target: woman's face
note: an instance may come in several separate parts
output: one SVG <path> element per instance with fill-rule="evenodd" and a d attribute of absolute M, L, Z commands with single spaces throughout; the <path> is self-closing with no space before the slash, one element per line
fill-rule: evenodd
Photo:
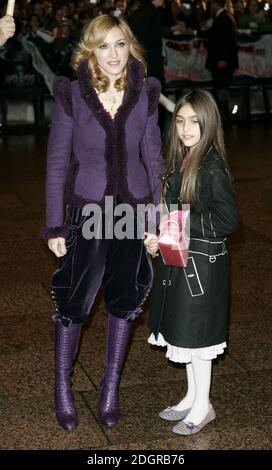
<path fill-rule="evenodd" d="M 192 107 L 189 103 L 184 104 L 178 111 L 176 117 L 176 127 L 179 137 L 184 145 L 189 148 L 194 148 L 199 142 L 201 137 L 201 133 L 199 124 L 198 119 Z"/>
<path fill-rule="evenodd" d="M 129 55 L 129 48 L 125 37 L 120 28 L 116 27 L 113 27 L 106 36 L 103 43 L 94 50 L 94 54 L 97 60 L 97 62 L 100 68 L 107 77 L 111 79 L 113 78 L 116 79 L 120 77 L 124 68 L 126 66 Z"/>

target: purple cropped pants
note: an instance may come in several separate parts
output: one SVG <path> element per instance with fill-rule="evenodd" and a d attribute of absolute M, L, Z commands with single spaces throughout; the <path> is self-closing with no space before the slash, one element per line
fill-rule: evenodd
<path fill-rule="evenodd" d="M 132 321 L 142 312 L 141 307 L 150 290 L 153 279 L 152 263 L 143 243 L 143 239 L 119 239 L 114 236 L 110 239 L 87 239 L 83 236 L 82 227 L 88 216 L 82 216 L 82 209 L 69 207 L 67 214 L 66 224 L 70 231 L 66 240 L 67 254 L 59 259 L 59 266 L 52 276 L 51 291 L 57 314 L 61 318 L 64 325 L 72 323 L 83 323 L 87 318 L 100 286 L 104 288 L 104 297 L 107 310 L 117 317 Z"/>

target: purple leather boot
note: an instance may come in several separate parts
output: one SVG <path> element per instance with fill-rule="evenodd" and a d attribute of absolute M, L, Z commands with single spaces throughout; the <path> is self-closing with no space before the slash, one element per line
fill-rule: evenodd
<path fill-rule="evenodd" d="M 108 314 L 108 331 L 107 340 L 106 361 L 101 383 L 100 412 L 101 421 L 106 425 L 110 427 L 114 426 L 117 424 L 119 416 L 119 385 L 121 374 L 125 360 L 132 329 L 132 322 L 128 323 L 127 320 L 118 318 L 109 313 Z"/>
<path fill-rule="evenodd" d="M 63 325 L 59 318 L 56 322 L 55 351 L 55 401 L 56 417 L 59 424 L 66 430 L 70 431 L 76 428 L 77 424 L 77 414 L 74 405 L 74 397 L 72 391 L 70 377 L 73 370 L 73 362 L 76 356 L 81 328 L 81 324 L 70 324 L 68 327 Z"/>

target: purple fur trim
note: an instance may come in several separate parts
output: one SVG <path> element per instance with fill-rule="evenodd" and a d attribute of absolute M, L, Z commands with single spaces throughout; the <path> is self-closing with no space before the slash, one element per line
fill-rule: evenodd
<path fill-rule="evenodd" d="M 139 98 L 144 82 L 144 67 L 139 61 L 133 60 L 128 67 L 128 76 L 129 86 L 124 95 L 123 102 L 119 108 L 113 120 L 110 115 L 104 108 L 99 99 L 95 90 L 91 85 L 91 76 L 86 62 L 81 63 L 78 69 L 78 78 L 81 95 L 102 127 L 103 127 L 106 133 L 105 148 L 105 159 L 107 163 L 107 185 L 105 191 L 105 195 L 115 195 L 119 194 L 125 202 L 134 206 L 138 203 L 146 203 L 152 201 L 151 191 L 148 196 L 141 199 L 137 199 L 129 192 L 127 182 L 127 153 L 125 139 L 125 125 L 129 115 L 135 106 Z"/>
<path fill-rule="evenodd" d="M 134 197 L 130 192 L 128 188 L 127 167 L 127 162 L 128 158 L 126 144 L 126 138 L 124 130 L 125 128 L 127 118 L 135 106 L 139 98 L 140 90 L 135 87 L 131 87 L 124 97 L 123 104 L 119 109 L 115 117 L 116 127 L 116 142 L 118 142 L 118 154 L 119 158 L 113 160 L 114 162 L 112 179 L 119 182 L 119 194 L 125 202 L 134 206 L 138 203 L 142 204 L 143 203 L 150 202 L 152 198 L 151 194 L 139 200 Z M 137 84 L 137 73 L 138 73 L 136 64 L 140 64 L 136 62 L 131 64 L 131 74 L 135 69 L 136 81 Z M 112 141 L 109 150 L 110 154 L 112 151 L 112 146 L 113 142 Z M 143 84 L 143 75 L 142 76 L 142 86 Z M 143 68 L 140 70 L 143 72 Z"/>
<path fill-rule="evenodd" d="M 114 139 L 114 124 L 109 114 L 103 107 L 99 99 L 95 90 L 91 85 L 91 77 L 90 72 L 86 63 L 81 63 L 78 69 L 78 78 L 81 95 L 86 102 L 88 106 L 91 110 L 95 117 L 102 127 L 106 131 L 105 150 L 105 159 L 107 163 L 107 171 L 106 175 L 107 179 L 107 184 L 105 194 L 114 195 L 113 177 L 113 173 L 112 169 L 113 163 L 113 158 L 111 158 L 111 147 L 113 143 Z"/>
<path fill-rule="evenodd" d="M 60 76 L 55 78 L 53 86 L 53 91 L 55 99 L 59 98 L 65 112 L 68 116 L 73 117 L 72 98 L 71 85 L 70 81 L 67 77 L 63 76 Z"/>
<path fill-rule="evenodd" d="M 70 230 L 67 226 L 63 225 L 62 226 L 52 227 L 44 227 L 41 231 L 41 237 L 46 240 L 48 240 L 54 238 L 62 237 L 66 239 L 68 236 L 70 232 Z"/>
<path fill-rule="evenodd" d="M 144 75 L 144 67 L 142 63 L 136 60 L 134 60 L 129 63 L 128 68 L 128 76 L 129 88 L 132 88 L 136 90 L 141 90 L 143 85 Z"/>
<path fill-rule="evenodd" d="M 79 164 L 78 160 L 73 157 L 69 168 L 65 187 L 64 202 L 72 207 L 82 208 L 87 204 L 97 204 L 103 209 L 105 206 L 105 199 L 104 195 L 101 200 L 87 199 L 75 193 L 74 190 L 76 178 L 79 170 Z M 134 207 L 138 204 L 147 204 L 153 201 L 151 191 L 146 197 L 139 199 L 134 198 L 127 190 L 126 197 L 126 203 Z M 109 188 L 109 183 L 106 187 Z M 112 194 L 108 192 L 107 194 Z"/>
<path fill-rule="evenodd" d="M 152 77 L 148 77 L 146 80 L 146 85 L 149 103 L 148 106 L 148 116 L 152 115 L 158 106 L 160 93 L 161 91 L 161 85 L 159 81 L 156 78 Z"/>

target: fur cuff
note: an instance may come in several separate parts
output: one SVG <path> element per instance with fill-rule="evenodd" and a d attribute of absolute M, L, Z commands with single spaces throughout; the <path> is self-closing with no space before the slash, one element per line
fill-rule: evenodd
<path fill-rule="evenodd" d="M 66 239 L 68 237 L 70 230 L 67 226 L 63 225 L 64 226 L 50 227 L 44 227 L 41 231 L 40 233 L 42 238 L 46 240 L 48 240 L 54 238 L 62 237 Z"/>
<path fill-rule="evenodd" d="M 71 85 L 70 81 L 67 77 L 63 76 L 60 76 L 55 78 L 53 86 L 53 92 L 55 100 L 59 99 L 62 105 L 65 112 L 68 116 L 73 117 L 72 100 L 72 96 Z"/>

